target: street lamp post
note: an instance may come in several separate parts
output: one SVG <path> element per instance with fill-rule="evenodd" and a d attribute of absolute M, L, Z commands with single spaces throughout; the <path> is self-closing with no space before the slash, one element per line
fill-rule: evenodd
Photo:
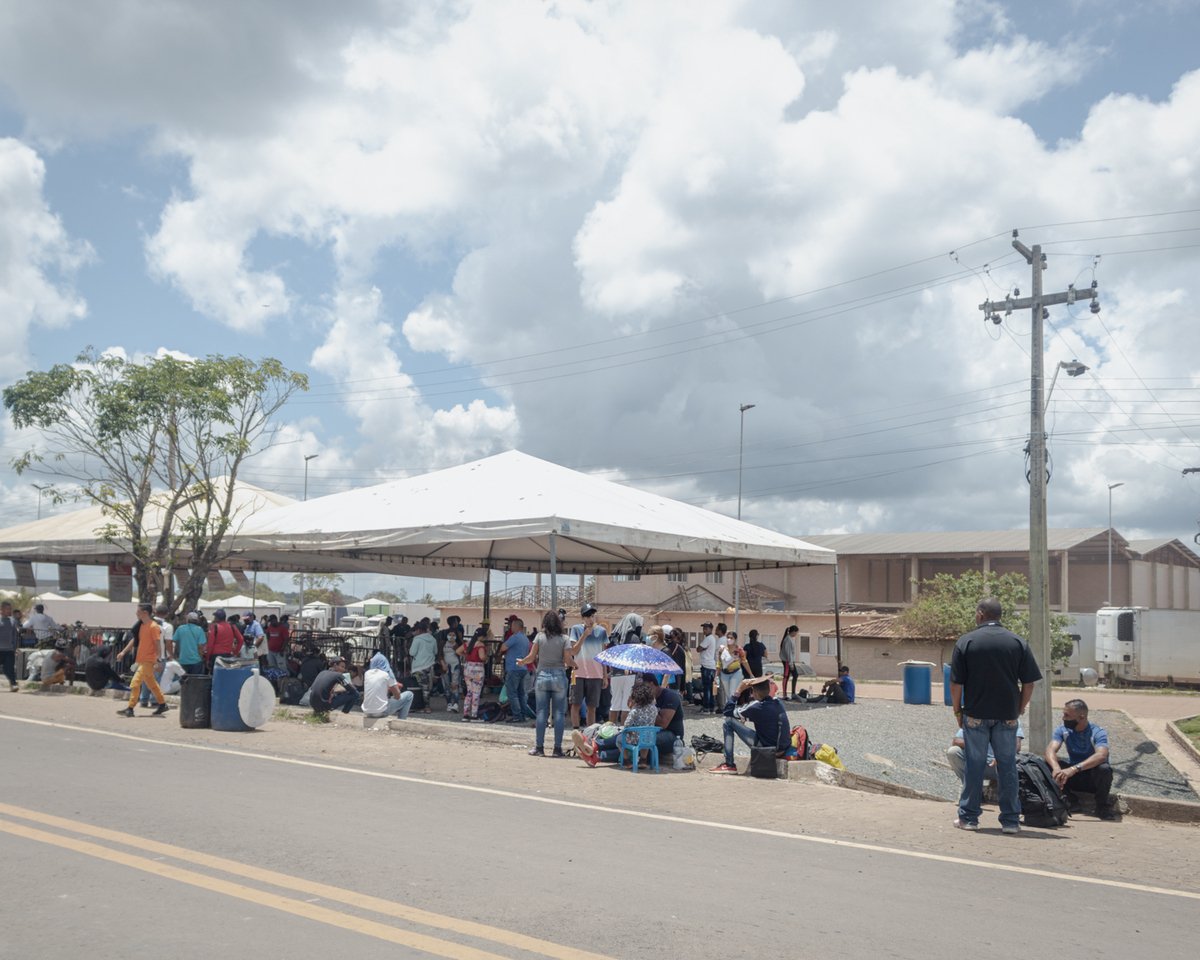
<path fill-rule="evenodd" d="M 749 403 L 741 403 L 739 407 L 740 420 L 739 431 L 739 455 L 738 478 L 737 519 L 741 521 L 742 499 L 743 461 L 744 437 L 744 416 L 747 411 L 754 408 L 757 404 Z M 740 598 L 740 572 L 736 568 L 733 572 L 735 577 L 734 588 L 734 632 L 738 634 L 738 641 L 741 642 L 739 630 Z"/>
<path fill-rule="evenodd" d="M 51 484 L 41 484 L 33 483 L 32 486 L 38 492 L 37 519 L 40 521 L 41 517 L 42 501 L 43 493 L 51 488 Z"/>
<path fill-rule="evenodd" d="M 298 630 L 303 628 L 304 592 L 304 574 L 301 570 L 300 577 L 299 604 L 298 615 Z M 303 500 L 307 501 L 307 495 L 309 462 L 313 459 L 317 458 L 320 454 L 312 454 L 303 456 L 304 464 Z"/>
<path fill-rule="evenodd" d="M 1108 539 L 1107 562 L 1107 593 L 1106 606 L 1112 606 L 1112 491 L 1116 488 L 1124 485 L 1124 482 L 1108 483 Z"/>

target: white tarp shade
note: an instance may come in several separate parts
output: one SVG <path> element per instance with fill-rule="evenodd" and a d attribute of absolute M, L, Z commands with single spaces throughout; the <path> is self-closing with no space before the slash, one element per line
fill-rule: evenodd
<path fill-rule="evenodd" d="M 128 560 L 128 541 L 120 539 L 114 544 L 102 539 L 103 531 L 115 522 L 115 518 L 105 513 L 101 507 L 93 506 L 17 525 L 0 530 L 0 559 L 19 561 L 47 562 L 70 561 L 76 563 L 102 565 L 112 561 Z M 230 532 L 234 532 L 255 512 L 294 503 L 290 498 L 238 481 L 235 485 L 233 496 L 233 521 Z M 152 505 L 147 510 L 144 518 L 147 535 L 153 538 L 160 533 L 163 514 L 162 508 Z M 177 516 L 177 524 L 187 516 L 185 511 Z M 224 477 L 215 482 L 223 489 Z"/>
<path fill-rule="evenodd" d="M 245 561 L 291 570 L 370 570 L 455 579 L 480 578 L 485 570 L 549 572 L 552 545 L 558 574 L 654 573 L 752 569 L 835 563 L 833 551 L 688 504 L 581 473 L 512 450 L 490 458 L 412 478 L 326 496 L 257 514 L 232 542 Z"/>

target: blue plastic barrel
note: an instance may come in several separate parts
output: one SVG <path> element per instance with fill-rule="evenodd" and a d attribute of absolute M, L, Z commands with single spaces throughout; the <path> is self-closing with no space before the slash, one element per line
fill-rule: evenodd
<path fill-rule="evenodd" d="M 212 679 L 211 729 L 223 731 L 246 731 L 252 729 L 243 721 L 239 708 L 239 695 L 244 684 L 253 674 L 253 668 L 247 667 L 214 668 Z"/>
<path fill-rule="evenodd" d="M 951 665 L 943 663 L 943 694 L 945 706 L 952 706 L 951 683 Z"/>
<path fill-rule="evenodd" d="M 903 668 L 903 699 L 905 704 L 931 705 L 932 674 L 934 663 L 921 661 L 906 661 L 901 664 Z M 216 726 L 214 708 L 214 727 Z"/>

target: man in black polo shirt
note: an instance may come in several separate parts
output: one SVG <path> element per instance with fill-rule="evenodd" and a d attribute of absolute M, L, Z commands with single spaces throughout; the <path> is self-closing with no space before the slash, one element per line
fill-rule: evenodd
<path fill-rule="evenodd" d="M 1034 685 L 1042 676 L 1027 642 L 1000 625 L 1002 610 L 999 601 L 989 598 L 980 601 L 976 610 L 976 629 L 959 638 L 954 648 L 951 667 L 951 696 L 955 716 L 963 730 L 966 769 L 955 828 L 978 831 L 981 811 L 983 777 L 990 745 L 995 758 L 1002 832 L 1008 834 L 1020 833 L 1020 809 L 1016 764 L 1016 736 L 1019 716 L 1024 712 L 1032 696 Z"/>

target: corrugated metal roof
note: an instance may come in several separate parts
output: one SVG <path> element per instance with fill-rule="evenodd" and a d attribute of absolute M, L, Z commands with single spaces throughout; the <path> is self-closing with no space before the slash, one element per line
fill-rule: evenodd
<path fill-rule="evenodd" d="M 928 639 L 914 637 L 910 631 L 904 629 L 899 617 L 895 615 L 885 615 L 860 623 L 843 627 L 840 632 L 843 639 L 876 639 L 897 640 Z M 821 630 L 821 636 L 831 637 L 836 635 L 836 629 Z"/>
<path fill-rule="evenodd" d="M 1158 538 L 1156 539 L 1140 539 L 1128 541 L 1129 548 L 1139 556 L 1144 557 L 1160 549 L 1167 548 L 1173 548 L 1185 558 L 1200 566 L 1200 556 L 1185 543 L 1176 538 Z"/>
<path fill-rule="evenodd" d="M 820 534 L 804 535 L 804 541 L 835 550 L 839 555 L 882 555 L 1012 553 L 1027 553 L 1029 546 L 1028 528 L 1005 531 L 935 531 L 903 533 Z M 1053 550 L 1067 550 L 1108 533 L 1106 527 L 1052 529 L 1048 531 L 1048 549 Z M 1124 539 L 1114 532 L 1114 544 L 1124 544 Z"/>

